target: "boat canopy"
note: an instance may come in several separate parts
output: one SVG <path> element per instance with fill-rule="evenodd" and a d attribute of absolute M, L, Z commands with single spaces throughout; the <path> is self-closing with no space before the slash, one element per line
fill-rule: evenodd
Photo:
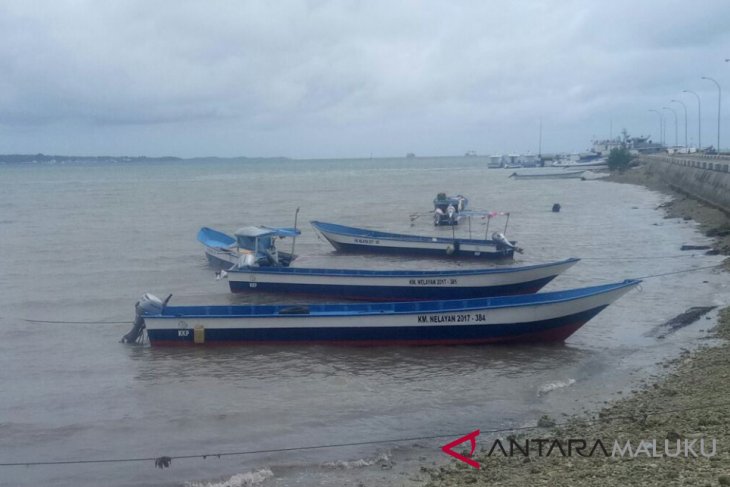
<path fill-rule="evenodd" d="M 235 233 L 236 237 L 241 237 L 258 238 L 264 236 L 291 237 L 297 237 L 301 232 L 297 229 L 293 228 L 283 227 L 251 226 L 246 226 L 238 229 Z"/>

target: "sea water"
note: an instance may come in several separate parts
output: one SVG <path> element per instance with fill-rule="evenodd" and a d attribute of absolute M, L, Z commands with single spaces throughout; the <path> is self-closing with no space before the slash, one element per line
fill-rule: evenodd
<path fill-rule="evenodd" d="M 557 419 L 598 406 L 618 392 L 631 389 L 657 370 L 656 362 L 676 356 L 682 348 L 703 344 L 712 321 L 703 320 L 661 341 L 644 334 L 692 305 L 727 305 L 728 277 L 712 269 L 667 274 L 714 265 L 722 258 L 678 250 L 683 243 L 704 243 L 693 222 L 667 218 L 658 207 L 667 197 L 640 187 L 599 181 L 509 179 L 510 170 L 487 170 L 485 158 L 360 159 L 356 160 L 159 162 L 119 164 L 0 165 L 0 463 L 73 462 L 40 466 L 0 466 L 0 485 L 110 486 L 255 485 L 417 485 L 419 467 L 447 461 L 439 446 L 475 429 L 486 431 L 533 424 L 543 413 Z M 439 269 L 496 265 L 483 262 L 337 254 L 307 223 L 316 220 L 418 235 L 469 235 L 467 221 L 454 229 L 432 225 L 432 201 L 438 192 L 466 195 L 471 208 L 510 212 L 506 234 L 526 250 L 515 261 L 527 265 L 578 256 L 582 261 L 550 284 L 545 290 L 564 289 L 654 275 L 593 319 L 564 344 L 403 348 L 360 348 L 308 346 L 167 349 L 119 344 L 119 340 L 131 327 L 135 302 L 145 292 L 172 297 L 172 304 L 210 304 L 304 302 L 281 297 L 232 295 L 225 280 L 217 281 L 195 237 L 199 227 L 208 226 L 229 233 L 244 225 L 293 226 L 296 208 L 302 235 L 296 240 L 297 265 L 351 268 Z M 506 217 L 470 222 L 473 238 L 504 229 Z M 173 456 L 169 469 L 156 469 L 152 460 L 99 463 L 74 462 L 147 459 Z M 351 445 L 298 450 L 304 446 Z M 562 205 L 559 214 L 550 211 L 554 203 Z"/>

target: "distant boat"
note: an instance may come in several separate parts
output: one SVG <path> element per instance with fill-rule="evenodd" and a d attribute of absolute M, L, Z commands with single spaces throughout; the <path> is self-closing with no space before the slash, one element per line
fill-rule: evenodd
<path fill-rule="evenodd" d="M 495 169 L 504 167 L 504 158 L 505 157 L 500 154 L 497 154 L 489 156 L 490 161 L 488 162 L 487 167 L 490 169 Z"/>
<path fill-rule="evenodd" d="M 520 173 L 514 172 L 508 178 L 523 179 L 581 179 L 585 171 L 559 171 L 547 173 Z"/>
<path fill-rule="evenodd" d="M 569 161 L 560 160 L 553 163 L 551 167 L 560 167 L 570 169 L 578 168 L 583 167 L 600 167 L 607 166 L 608 162 L 606 158 L 601 158 L 599 159 L 590 160 L 584 161 Z"/>
<path fill-rule="evenodd" d="M 316 221 L 311 221 L 312 226 L 339 251 L 367 253 L 382 253 L 416 255 L 426 255 L 442 257 L 460 257 L 494 259 L 512 259 L 515 250 L 522 251 L 516 247 L 516 242 L 507 240 L 502 233 L 495 232 L 490 240 L 419 236 L 390 233 Z"/>
<path fill-rule="evenodd" d="M 543 264 L 511 267 L 497 267 L 474 269 L 456 269 L 433 271 L 394 270 L 328 269 L 289 267 L 263 267 L 253 266 L 233 267 L 227 273 L 230 290 L 234 292 L 254 293 L 259 292 L 291 294 L 373 301 L 395 301 L 470 298 L 535 293 L 580 260 L 572 258 L 561 261 Z"/>
<path fill-rule="evenodd" d="M 204 245 L 206 256 L 211 264 L 219 267 L 228 268 L 239 263 L 241 259 L 249 255 L 255 260 L 270 259 L 272 255 L 276 255 L 277 265 L 287 266 L 297 257 L 290 253 L 277 251 L 275 244 L 276 238 L 295 237 L 301 233 L 295 228 L 277 228 L 262 226 L 249 226 L 237 230 L 234 237 L 208 227 L 202 227 L 197 234 L 198 241 Z"/>
<path fill-rule="evenodd" d="M 172 306 L 147 293 L 139 303 L 137 318 L 140 330 L 145 328 L 151 346 L 186 346 L 249 344 L 286 344 L 299 345 L 305 343 L 341 345 L 440 345 L 536 342 L 562 342 L 609 305 L 641 282 L 637 280 L 627 280 L 622 282 L 562 291 L 505 297 L 387 303 L 238 306 Z"/>

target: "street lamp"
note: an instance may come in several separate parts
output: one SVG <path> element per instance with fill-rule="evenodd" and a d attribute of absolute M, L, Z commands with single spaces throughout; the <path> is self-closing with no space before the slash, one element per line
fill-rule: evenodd
<path fill-rule="evenodd" d="M 720 151 L 720 131 L 721 109 L 721 94 L 722 92 L 720 84 L 716 80 L 712 78 L 703 76 L 701 79 L 712 81 L 717 86 L 718 90 L 718 117 L 717 150 L 718 154 Z"/>
<path fill-rule="evenodd" d="M 684 118 L 685 138 L 685 142 L 684 146 L 688 149 L 687 128 L 687 108 L 685 104 L 681 101 L 679 100 L 673 99 L 669 102 L 676 103 L 678 103 L 682 105 L 684 110 L 685 120 Z"/>
<path fill-rule="evenodd" d="M 648 111 L 656 113 L 659 115 L 659 124 L 660 132 L 659 130 L 660 141 L 660 145 L 664 147 L 664 138 L 663 125 L 664 127 L 663 115 L 657 110 L 653 109 L 649 109 Z"/>
<path fill-rule="evenodd" d="M 683 90 L 684 93 L 690 93 L 694 95 L 697 99 L 698 107 L 698 150 L 702 151 L 701 136 L 701 100 L 699 95 L 695 92 L 691 90 Z"/>
<path fill-rule="evenodd" d="M 669 107 L 662 107 L 662 109 L 671 111 L 673 113 L 675 124 L 675 142 L 674 147 L 678 146 L 678 120 L 677 115 L 675 110 Z"/>

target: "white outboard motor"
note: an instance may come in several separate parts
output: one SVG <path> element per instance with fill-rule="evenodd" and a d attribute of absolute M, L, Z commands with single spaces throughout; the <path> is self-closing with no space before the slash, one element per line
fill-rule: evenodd
<path fill-rule="evenodd" d="M 239 269 L 243 268 L 257 265 L 256 260 L 256 258 L 253 253 L 249 253 L 240 257 L 237 266 Z"/>
<path fill-rule="evenodd" d="M 454 216 L 454 215 L 456 212 L 456 208 L 452 205 L 450 204 L 447 208 L 447 215 L 448 213 L 449 220 L 453 220 Z"/>
<path fill-rule="evenodd" d="M 497 242 L 509 248 L 515 248 L 515 246 L 505 237 L 503 233 L 499 232 L 494 232 L 492 235 L 492 239 Z"/>
<path fill-rule="evenodd" d="M 157 297 L 150 293 L 144 293 L 139 302 L 139 307 L 144 313 L 151 314 L 160 314 L 162 311 L 166 303 L 165 303 Z"/>

